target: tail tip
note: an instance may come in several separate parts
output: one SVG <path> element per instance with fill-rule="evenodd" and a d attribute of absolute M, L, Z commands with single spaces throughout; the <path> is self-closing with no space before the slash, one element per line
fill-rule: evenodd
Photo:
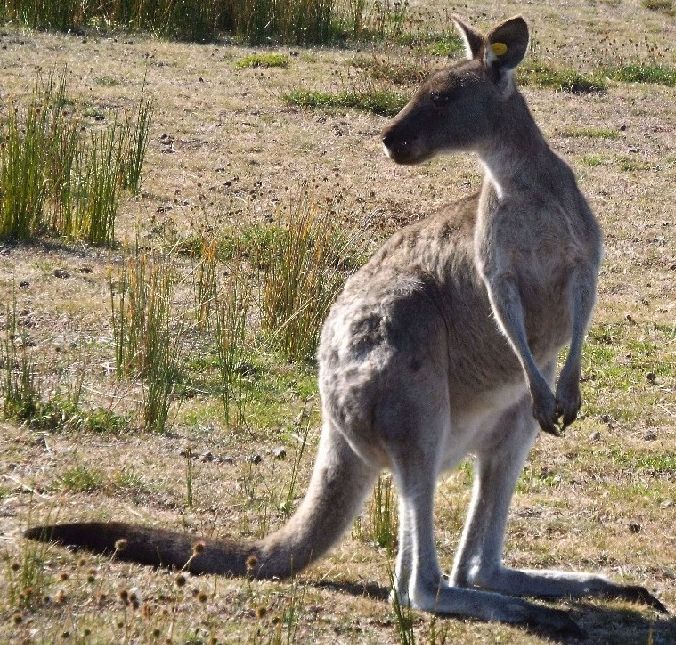
<path fill-rule="evenodd" d="M 49 541 L 54 527 L 48 526 L 35 526 L 25 530 L 23 533 L 23 537 L 27 539 L 39 541 Z"/>

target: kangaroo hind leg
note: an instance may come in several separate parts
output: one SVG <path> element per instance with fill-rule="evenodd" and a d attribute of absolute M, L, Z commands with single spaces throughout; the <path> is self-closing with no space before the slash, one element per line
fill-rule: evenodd
<path fill-rule="evenodd" d="M 580 635 L 579 629 L 565 612 L 535 605 L 522 600 L 484 591 L 451 586 L 443 579 L 438 561 L 434 537 L 434 495 L 444 441 L 450 431 L 450 416 L 448 406 L 425 405 L 424 401 L 413 402 L 408 398 L 407 409 L 398 417 L 406 420 L 407 427 L 398 427 L 398 435 L 407 437 L 406 442 L 390 444 L 389 449 L 393 474 L 399 490 L 400 502 L 400 553 L 398 557 L 394 591 L 401 602 L 423 611 L 468 617 L 488 621 L 494 620 L 510 623 L 524 623 L 573 635 Z"/>
<path fill-rule="evenodd" d="M 498 438 L 477 455 L 472 501 L 451 576 L 453 583 L 460 586 L 484 589 L 508 595 L 546 598 L 579 597 L 591 596 L 622 599 L 647 604 L 661 611 L 667 611 L 661 602 L 641 586 L 616 584 L 599 574 L 583 572 L 567 572 L 555 570 L 519 570 L 506 567 L 502 564 L 503 545 L 510 501 L 528 451 L 537 431 L 530 409 L 530 398 L 526 396 L 507 411 L 497 421 L 493 435 Z"/>

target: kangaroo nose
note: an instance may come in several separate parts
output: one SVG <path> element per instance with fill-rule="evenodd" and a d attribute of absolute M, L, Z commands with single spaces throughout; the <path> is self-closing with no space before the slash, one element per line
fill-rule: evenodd
<path fill-rule="evenodd" d="M 392 131 L 388 131 L 383 133 L 382 137 L 382 141 L 384 145 L 387 149 L 400 148 L 406 148 L 409 143 L 407 139 L 400 136 L 395 135 Z"/>
<path fill-rule="evenodd" d="M 391 132 L 384 132 L 382 137 L 382 141 L 385 146 L 385 147 L 390 148 L 392 145 L 394 138 Z"/>

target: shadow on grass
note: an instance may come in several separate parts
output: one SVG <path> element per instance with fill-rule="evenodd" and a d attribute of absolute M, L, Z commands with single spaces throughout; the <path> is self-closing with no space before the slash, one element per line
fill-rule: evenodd
<path fill-rule="evenodd" d="M 567 643 L 584 641 L 586 643 L 676 643 L 676 617 L 660 613 L 659 618 L 650 618 L 643 615 L 639 610 L 601 607 L 581 599 L 570 602 L 569 616 L 586 635 L 580 639 L 573 636 L 540 626 L 528 625 L 513 625 L 528 633 L 545 637 L 554 643 Z M 357 582 L 322 580 L 308 583 L 313 587 L 342 593 L 356 597 L 387 601 L 389 597 L 390 589 L 375 582 Z M 438 617 L 451 620 L 458 617 L 449 615 Z M 552 608 L 557 608 L 555 603 Z"/>
<path fill-rule="evenodd" d="M 356 582 L 342 581 L 323 580 L 319 581 L 312 581 L 308 583 L 317 588 L 340 592 L 357 597 L 363 597 L 378 600 L 386 601 L 389 597 L 390 589 L 375 582 Z"/>

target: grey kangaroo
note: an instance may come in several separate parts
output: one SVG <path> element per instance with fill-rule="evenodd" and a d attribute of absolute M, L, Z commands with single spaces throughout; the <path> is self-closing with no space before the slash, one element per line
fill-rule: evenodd
<path fill-rule="evenodd" d="M 26 537 L 111 553 L 119 539 L 127 540 L 117 557 L 143 563 L 188 568 L 191 572 L 274 577 L 291 576 L 324 554 L 349 527 L 382 468 L 391 470 L 398 489 L 400 528 L 393 592 L 400 602 L 424 611 L 512 623 L 525 623 L 574 635 L 581 633 L 565 611 L 523 601 L 520 596 L 550 598 L 597 596 L 641 602 L 666 612 L 665 607 L 643 587 L 616 584 L 601 575 L 550 570 L 516 570 L 501 564 L 509 503 L 526 456 L 539 430 L 555 434 L 574 421 L 580 406 L 580 364 L 583 339 L 594 304 L 601 249 L 600 229 L 568 165 L 549 148 L 514 83 L 513 72 L 526 53 L 529 36 L 524 18 L 514 16 L 484 36 L 457 17 L 455 22 L 466 43 L 467 59 L 433 75 L 382 133 L 386 154 L 397 164 L 417 164 L 443 151 L 475 151 L 486 172 L 480 192 L 396 233 L 347 283 L 324 324 L 318 355 L 323 424 L 317 457 L 308 493 L 286 525 L 263 540 L 251 542 L 204 539 L 197 550 L 195 536 L 122 523 L 81 523 L 29 528 Z M 442 472 L 457 465 L 468 454 L 475 456 L 473 497 L 450 576 L 442 575 L 434 542 L 433 509 L 436 482 Z M 569 353 L 555 386 L 555 363 L 559 350 L 569 343 Z"/>

